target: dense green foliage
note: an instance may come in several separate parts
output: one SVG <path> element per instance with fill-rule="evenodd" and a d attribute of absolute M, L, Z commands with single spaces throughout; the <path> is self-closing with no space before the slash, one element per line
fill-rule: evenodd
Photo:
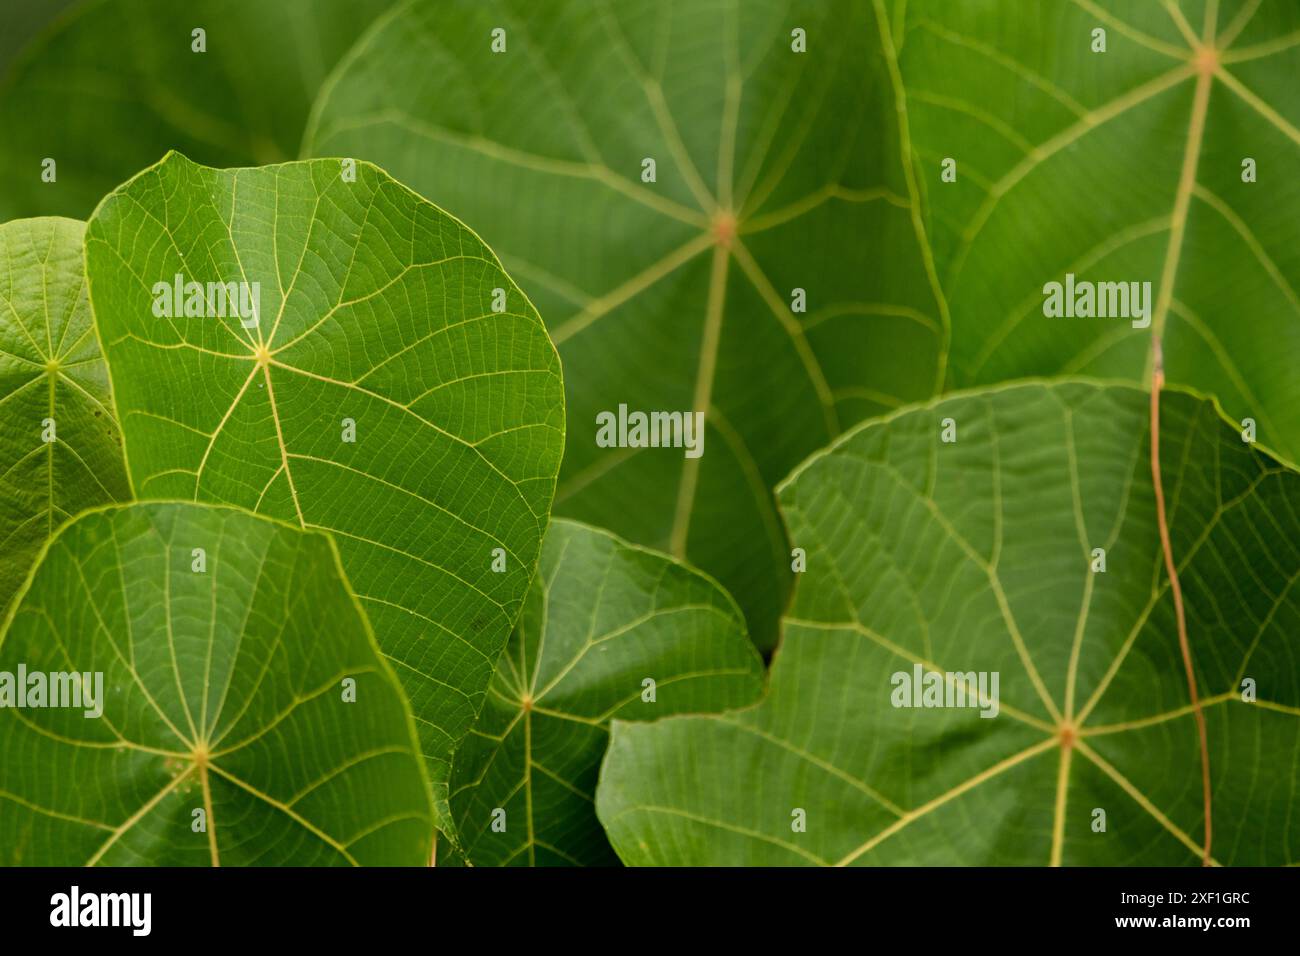
<path fill-rule="evenodd" d="M 1300 473 L 1300 189 L 1299 6 L 1276 0 L 57 0 L 0 10 L 0 763 L 0 864 L 215 865 L 1295 864 L 1300 767 Z"/>

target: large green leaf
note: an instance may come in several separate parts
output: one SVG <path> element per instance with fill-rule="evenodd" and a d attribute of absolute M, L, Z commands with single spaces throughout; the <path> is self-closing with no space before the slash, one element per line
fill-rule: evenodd
<path fill-rule="evenodd" d="M 56 25 L 30 44 L 7 76 L 0 77 L 0 171 L 6 186 L 0 193 L 0 219 L 50 213 L 86 217 L 105 194 L 172 147 L 218 167 L 273 162 L 295 157 L 309 108 L 325 75 L 390 0 L 85 0 L 63 14 Z M 57 162 L 57 182 L 42 181 L 42 162 L 49 157 Z M 206 53 L 193 52 L 192 30 L 206 30 Z"/>
<path fill-rule="evenodd" d="M 597 812 L 625 862 L 660 864 L 1197 864 L 1205 838 L 1200 747 L 1157 528 L 1148 456 L 1147 394 L 1125 386 L 1026 384 L 964 395 L 862 427 L 800 468 L 778 492 L 793 540 L 809 551 L 763 705 L 749 710 L 642 724 L 615 723 L 598 793 Z M 1300 603 L 1300 475 L 1244 443 L 1212 403 L 1177 391 L 1162 399 L 1161 450 L 1172 537 L 1207 737 L 1213 800 L 1211 858 L 1225 864 L 1292 864 L 1300 853 L 1300 670 L 1296 665 Z M 976 709 L 894 707 L 894 675 L 999 673 L 997 716 L 984 720 Z M 955 421 L 956 443 L 939 440 L 944 418 Z M 1243 701 L 1244 678 L 1256 681 L 1257 702 Z M 1096 548 L 1105 549 L 1106 570 L 1093 572 Z M 806 812 L 806 830 L 795 832 L 799 808 Z"/>
<path fill-rule="evenodd" d="M 96 510 L 63 527 L 49 543 L 0 639 L 0 673 L 83 674 L 94 699 L 72 707 L 34 706 L 31 698 L 0 710 L 0 862 L 10 865 L 420 865 L 429 862 L 434 811 L 409 707 L 344 576 L 330 538 L 226 508 L 178 503 L 153 503 Z"/>
<path fill-rule="evenodd" d="M 111 415 L 107 372 L 93 330 L 85 287 L 82 249 L 83 223 L 50 217 L 0 224 L 0 616 L 18 590 L 43 542 L 58 524 L 84 508 L 130 497 L 118 431 Z"/>
<path fill-rule="evenodd" d="M 1255 418 L 1261 441 L 1293 461 L 1300 460 L 1300 192 L 1300 101 L 1294 87 L 1300 64 L 1300 4 L 1230 0 L 1220 3 L 1033 0 L 1010 5 L 976 0 L 916 0 L 907 6 L 907 38 L 902 57 L 908 107 L 945 287 L 953 315 L 952 372 L 957 385 L 996 382 L 1027 375 L 1085 374 L 1150 381 L 1151 334 L 1162 335 L 1167 379 L 1217 395 L 1234 419 Z M 1045 318 L 1043 286 L 1070 273 L 1085 281 L 1149 281 L 1152 285 L 1152 327 L 1135 329 L 1127 319 Z M 957 159 L 957 182 L 940 182 L 942 157 Z M 1091 52 L 1094 28 L 1107 29 L 1106 53 Z M 1258 182 L 1243 182 L 1243 160 L 1255 160 Z M 1194 64 L 1193 47 L 1218 50 Z"/>
<path fill-rule="evenodd" d="M 555 509 L 688 560 L 717 577 L 738 599 L 758 645 L 771 647 L 790 586 L 790 556 L 770 490 L 797 462 L 860 418 L 933 394 L 946 325 L 926 267 L 928 254 L 901 146 L 889 57 L 880 55 L 883 32 L 866 0 L 697 0 L 668 4 L 656 0 L 454 1 L 408 3 L 376 22 L 323 89 L 304 147 L 313 155 L 355 155 L 375 160 L 477 227 L 540 306 L 568 368 L 569 441 Z M 681 448 L 597 447 L 597 416 L 624 405 L 632 411 L 697 412 L 708 416 L 703 457 L 687 458 Z M 656 182 L 641 181 L 645 158 L 656 161 Z M 794 289 L 806 291 L 806 312 L 792 311 Z M 505 53 L 491 52 L 496 29 L 505 30 Z M 795 29 L 806 33 L 807 53 L 793 51 Z"/>
<path fill-rule="evenodd" d="M 594 814 L 597 771 L 606 747 L 610 719 L 645 720 L 686 712 L 719 711 L 753 702 L 762 689 L 763 665 L 745 631 L 743 618 L 730 597 L 711 579 L 658 553 L 627 544 L 605 531 L 560 519 L 549 526 L 538 572 L 518 625 L 499 666 L 480 720 L 457 756 L 450 802 L 469 857 L 474 864 L 605 865 L 617 862 Z"/>
<path fill-rule="evenodd" d="M 360 164 L 353 183 L 337 160 L 218 172 L 172 154 L 108 197 L 87 226 L 87 266 L 97 326 L 108 358 L 133 486 L 139 497 L 175 497 L 235 504 L 335 534 L 350 579 L 411 699 L 437 794 L 444 801 L 448 758 L 478 712 L 536 565 L 563 446 L 563 390 L 557 356 L 535 311 L 474 232 L 372 166 Z M 260 282 L 261 313 L 256 327 L 245 329 L 240 318 L 155 317 L 152 286 L 180 275 L 188 281 Z"/>

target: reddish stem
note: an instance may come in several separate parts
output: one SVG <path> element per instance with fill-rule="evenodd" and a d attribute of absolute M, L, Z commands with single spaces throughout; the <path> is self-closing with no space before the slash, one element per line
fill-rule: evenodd
<path fill-rule="evenodd" d="M 1205 829 L 1205 835 L 1202 862 L 1205 867 L 1211 865 L 1212 816 L 1211 809 L 1211 786 L 1207 726 L 1200 703 L 1188 637 L 1182 591 L 1172 548 L 1161 476 L 1160 457 L 1160 394 L 1164 384 L 1163 356 L 1159 339 L 1153 339 L 1154 362 L 1151 395 L 1151 466 L 1156 502 L 1157 518 L 1166 569 L 1169 577 L 1173 596 L 1179 642 L 1190 693 L 1191 702 L 1197 726 L 1201 758 Z"/>

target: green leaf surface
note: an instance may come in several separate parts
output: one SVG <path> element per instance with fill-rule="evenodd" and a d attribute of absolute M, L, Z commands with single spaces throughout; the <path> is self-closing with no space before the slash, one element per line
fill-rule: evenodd
<path fill-rule="evenodd" d="M 1163 3 L 1120 0 L 1026 0 L 1009 16 L 1007 5 L 976 0 L 917 0 L 908 5 L 906 41 L 901 58 L 911 128 L 953 323 L 951 370 L 956 385 L 994 383 L 1028 375 L 1090 375 L 1150 382 L 1151 335 L 1161 336 L 1167 379 L 1217 396 L 1233 419 L 1255 418 L 1261 442 L 1294 462 L 1300 458 L 1300 214 L 1300 102 L 1294 83 L 1300 64 L 1300 4 L 1250 1 Z M 1125 318 L 1048 318 L 1043 313 L 1045 283 L 1064 281 L 1067 272 L 1087 282 L 1151 282 L 1151 328 L 1135 328 Z M 957 159 L 957 182 L 940 182 L 941 157 Z M 1093 29 L 1107 30 L 1106 53 L 1091 52 Z M 1257 182 L 1243 182 L 1243 160 L 1255 161 Z M 1212 50 L 1197 65 L 1193 48 Z"/>
<path fill-rule="evenodd" d="M 713 575 L 738 599 L 758 646 L 771 648 L 790 587 L 790 555 L 770 490 L 798 461 L 861 418 L 933 394 L 947 324 L 926 264 L 928 252 L 899 138 L 894 89 L 881 39 L 891 37 L 864 0 L 705 0 L 668 4 L 654 0 L 522 2 L 408 2 L 381 19 L 342 62 L 320 96 L 304 147 L 310 155 L 355 155 L 376 161 L 477 226 L 538 305 L 564 358 L 571 428 L 555 510 L 688 560 Z M 681 448 L 598 447 L 597 415 L 620 407 L 643 412 L 699 412 L 708 416 L 703 456 L 688 459 Z M 806 312 L 792 311 L 794 289 L 806 292 Z M 806 34 L 807 53 L 792 50 L 796 28 Z M 496 29 L 505 30 L 505 52 L 491 51 Z M 655 182 L 642 181 L 645 159 L 655 160 Z"/>
<path fill-rule="evenodd" d="M 179 503 L 150 503 L 95 510 L 64 526 L 50 542 L 0 637 L 0 672 L 87 674 L 103 713 L 88 717 L 84 706 L 0 707 L 0 861 L 7 865 L 420 865 L 429 862 L 434 811 L 411 715 L 395 675 L 383 660 L 329 538 L 226 508 Z M 345 702 L 344 680 L 355 681 L 355 701 Z M 198 548 L 203 549 L 203 571 L 195 571 Z"/>
<path fill-rule="evenodd" d="M 533 307 L 471 230 L 370 165 L 357 165 L 355 183 L 344 179 L 340 162 L 325 160 L 254 169 L 212 171 L 173 153 L 108 197 L 87 226 L 87 259 L 92 303 L 110 369 L 136 495 L 229 503 L 335 534 L 349 578 L 412 702 L 438 799 L 445 801 L 448 759 L 478 711 L 536 565 L 563 446 L 563 389 L 558 358 Z M 260 282 L 260 312 L 255 328 L 244 328 L 240 317 L 155 317 L 152 287 L 179 274 L 188 282 Z M 505 312 L 491 311 L 497 289 L 504 293 Z"/>
<path fill-rule="evenodd" d="M 0 171 L 6 186 L 0 193 L 0 219 L 51 213 L 85 218 L 105 194 L 173 147 L 210 165 L 229 166 L 276 162 L 295 157 L 311 103 L 326 74 L 390 0 L 83 0 L 64 13 L 55 25 L 30 43 L 0 82 Z M 42 181 L 42 162 L 49 157 L 57 162 L 57 182 Z M 192 30 L 206 30 L 206 53 L 193 52 Z"/>
<path fill-rule="evenodd" d="M 674 718 L 652 724 L 615 723 L 597 797 L 597 811 L 623 861 L 642 864 L 998 864 L 1195 865 L 1201 861 L 1205 830 L 1200 747 L 1159 538 L 1148 456 L 1148 394 L 1127 387 L 1066 383 L 1020 385 L 969 393 L 862 427 L 802 466 L 778 491 L 793 541 L 809 550 L 762 705 L 723 715 Z M 1300 609 L 1300 475 L 1244 443 L 1211 402 L 1177 391 L 1164 393 L 1161 410 L 1163 482 L 1207 737 L 1213 800 L 1211 858 L 1221 864 L 1276 865 L 1300 860 L 1300 670 L 1296 665 Z M 894 707 L 894 675 L 915 670 L 928 674 L 999 673 L 998 712 L 987 720 L 976 707 Z M 957 442 L 940 442 L 942 420 L 955 420 Z M 1106 571 L 1093 572 L 1093 548 L 1106 549 Z M 1256 681 L 1256 702 L 1242 700 L 1243 678 Z M 1095 831 L 1096 810 L 1105 811 L 1105 832 Z"/>
<path fill-rule="evenodd" d="M 0 616 L 24 580 L 39 549 L 55 527 L 84 508 L 130 498 L 119 433 L 113 419 L 107 373 L 92 326 L 84 279 L 82 244 L 84 223 L 47 217 L 0 224 Z"/>
<path fill-rule="evenodd" d="M 618 863 L 596 819 L 593 803 L 599 766 L 605 751 L 610 720 L 648 720 L 680 713 L 723 710 L 753 702 L 762 690 L 763 664 L 745 633 L 744 620 L 732 599 L 712 579 L 659 553 L 628 544 L 605 531 L 566 520 L 554 520 L 548 531 L 537 575 L 517 627 L 498 668 L 481 719 L 456 757 L 451 803 L 470 861 L 477 865 L 607 865 Z"/>

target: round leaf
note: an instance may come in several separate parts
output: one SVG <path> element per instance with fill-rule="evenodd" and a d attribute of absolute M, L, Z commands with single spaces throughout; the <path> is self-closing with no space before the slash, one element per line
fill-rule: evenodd
<path fill-rule="evenodd" d="M 555 510 L 688 560 L 716 577 L 738 599 L 758 646 L 770 649 L 789 590 L 791 557 L 770 490 L 796 463 L 855 421 L 933 393 L 946 320 L 936 297 L 886 55 L 892 29 L 862 0 L 662 3 L 655 0 L 516 2 L 408 2 L 380 20 L 342 63 L 320 97 L 305 148 L 312 155 L 358 155 L 378 162 L 478 227 L 540 307 L 568 368 L 569 439 Z M 697 413 L 705 423 L 701 456 L 688 455 L 675 435 L 650 448 L 631 437 L 612 447 L 598 437 L 599 415 L 617 415 L 627 413 Z"/>
<path fill-rule="evenodd" d="M 615 723 L 597 798 L 598 813 L 622 859 L 633 864 L 1198 865 L 1206 837 L 1200 746 L 1159 537 L 1149 463 L 1148 394 L 1122 386 L 1023 384 L 962 395 L 860 428 L 797 470 L 778 492 L 793 538 L 809 551 L 763 705 L 727 715 L 675 718 L 648 725 Z M 1300 475 L 1242 442 L 1212 403 L 1182 392 L 1165 392 L 1161 409 L 1163 480 L 1208 746 L 1213 802 L 1212 862 L 1242 865 L 1294 863 L 1296 793 L 1300 781 L 1300 679 L 1293 661 L 1300 612 Z M 950 420 L 955 442 L 941 440 Z"/>
<path fill-rule="evenodd" d="M 107 372 L 92 325 L 84 278 L 82 243 L 84 224 L 70 220 L 46 218 L 0 224 L 0 615 L 28 574 L 38 550 L 57 525 L 88 507 L 130 498 L 119 433 L 112 416 Z"/>
<path fill-rule="evenodd" d="M 87 262 L 92 304 L 110 367 L 133 487 L 140 497 L 180 498 L 236 505 L 335 535 L 350 579 L 412 702 L 437 794 L 444 801 L 449 756 L 474 720 L 535 568 L 563 446 L 563 397 L 558 358 L 533 307 L 473 231 L 371 166 L 325 160 L 219 172 L 172 154 L 106 198 L 87 227 Z"/>
<path fill-rule="evenodd" d="M 62 528 L 49 543 L 0 639 L 0 690 L 26 694 L 0 709 L 0 859 L 6 865 L 422 865 L 430 859 L 434 812 L 411 716 L 396 677 L 382 659 L 362 610 L 348 588 L 332 541 L 236 509 L 160 502 L 92 511 Z M 55 696 L 53 675 L 84 675 L 76 696 Z M 49 682 L 42 706 L 35 705 L 36 674 Z"/>
<path fill-rule="evenodd" d="M 1217 396 L 1234 420 L 1255 419 L 1259 441 L 1295 463 L 1300 457 L 1300 232 L 1300 181 L 1292 174 L 1300 157 L 1300 105 L 1293 90 L 1300 63 L 1300 6 L 1286 3 L 1105 3 L 1083 0 L 1023 4 L 1010 16 L 1005 6 L 969 0 L 922 0 L 909 4 L 901 66 L 941 273 L 953 316 L 951 369 L 958 385 L 991 384 L 1028 375 L 1086 375 L 1151 382 L 1152 335 L 1161 339 L 1166 379 Z M 1068 275 L 1082 297 L 1096 284 L 1096 302 L 1058 317 L 1045 315 L 1045 283 L 1066 284 Z M 940 156 L 957 160 L 956 182 L 941 181 Z M 1105 31 L 1105 52 L 1096 52 L 1095 30 Z M 1111 317 L 1076 317 L 1105 307 Z M 1145 298 L 1144 318 L 1133 304 Z"/>
<path fill-rule="evenodd" d="M 550 524 L 537 574 L 519 622 L 499 666 L 480 720 L 456 758 L 451 803 L 470 860 L 477 865 L 607 865 L 616 861 L 593 811 L 596 779 L 611 720 L 649 720 L 679 713 L 722 710 L 752 702 L 762 690 L 763 666 L 745 632 L 744 621 L 731 598 L 711 579 L 658 553 L 630 545 L 604 531 L 563 519 Z"/>

